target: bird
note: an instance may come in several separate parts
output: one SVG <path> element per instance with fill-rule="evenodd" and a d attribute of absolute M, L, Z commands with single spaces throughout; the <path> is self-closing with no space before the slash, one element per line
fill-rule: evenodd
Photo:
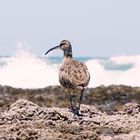
<path fill-rule="evenodd" d="M 73 98 L 70 92 L 69 95 L 69 104 L 68 110 L 74 114 L 75 115 L 80 116 L 82 115 L 80 111 L 80 107 L 83 96 L 83 93 L 85 89 L 88 85 L 90 80 L 90 74 L 86 65 L 81 62 L 78 61 L 73 59 L 72 46 L 70 42 L 71 41 L 66 40 L 62 40 L 59 45 L 52 48 L 48 50 L 45 54 L 46 55 L 51 51 L 56 49 L 60 49 L 64 52 L 64 56 L 60 67 L 59 70 L 59 81 L 62 87 L 67 88 L 69 92 L 75 90 L 75 89 L 79 89 L 80 91 L 80 95 L 78 105 L 74 106 L 73 107 L 72 100 Z"/>

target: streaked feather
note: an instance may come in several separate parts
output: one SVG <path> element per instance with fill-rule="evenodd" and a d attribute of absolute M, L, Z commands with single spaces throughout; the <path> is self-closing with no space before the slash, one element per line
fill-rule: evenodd
<path fill-rule="evenodd" d="M 78 61 L 76 61 L 71 58 L 65 58 L 63 61 L 63 62 L 60 68 L 59 75 L 59 81 L 63 87 L 70 88 L 74 88 L 78 86 L 80 86 L 84 87 L 88 85 L 90 79 L 90 75 L 86 66 L 87 65 L 85 65 L 82 63 Z"/>

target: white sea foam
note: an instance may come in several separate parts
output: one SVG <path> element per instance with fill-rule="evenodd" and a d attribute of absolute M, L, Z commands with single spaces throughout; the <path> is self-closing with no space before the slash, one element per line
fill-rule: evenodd
<path fill-rule="evenodd" d="M 58 79 L 58 75 L 59 65 L 57 64 L 52 64 L 29 53 L 27 52 L 21 51 L 14 56 L 3 59 L 3 60 L 5 64 L 0 66 L 0 84 L 3 85 L 7 85 L 15 87 L 26 88 L 42 88 L 51 85 L 59 85 Z M 106 69 L 105 65 L 103 64 L 97 59 L 88 60 L 88 61 L 84 63 L 86 64 L 89 70 L 91 75 L 91 79 L 89 85 L 89 87 L 95 87 L 100 85 L 121 84 L 129 85 L 134 86 L 140 86 L 140 73 L 139 75 L 140 69 L 140 57 L 139 55 L 137 56 L 122 56 L 110 58 L 108 61 L 111 61 L 113 65 L 114 64 L 118 65 L 132 64 L 132 67 L 131 67 L 126 70 L 117 70 Z"/>
<path fill-rule="evenodd" d="M 8 58 L 5 61 L 6 64 L 1 67 L 0 68 L 0 84 L 4 85 L 8 85 L 16 87 L 27 88 L 40 88 L 50 85 L 60 84 L 58 82 L 58 70 L 57 65 L 52 65 L 48 63 L 47 63 L 40 59 L 32 55 L 27 52 L 21 52 L 16 55 L 16 56 Z"/>
<path fill-rule="evenodd" d="M 110 58 L 110 61 L 112 61 L 112 63 L 117 65 L 118 64 L 124 65 L 128 64 L 132 64 L 132 67 L 126 70 L 111 70 L 105 69 L 105 67 L 104 66 L 100 64 L 98 60 L 89 60 L 86 64 L 89 69 L 91 76 L 91 80 L 89 86 L 91 87 L 98 86 L 102 84 L 104 85 L 117 84 L 121 84 L 133 86 L 140 86 L 140 55 L 136 55 L 138 56 L 121 56 Z"/>

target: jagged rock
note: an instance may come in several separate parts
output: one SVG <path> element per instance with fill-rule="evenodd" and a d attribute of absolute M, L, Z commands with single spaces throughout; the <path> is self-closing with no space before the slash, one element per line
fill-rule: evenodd
<path fill-rule="evenodd" d="M 125 104 L 125 105 L 122 110 L 122 111 L 127 113 L 128 114 L 134 115 L 139 113 L 140 111 L 140 105 L 136 103 L 129 103 Z"/>
<path fill-rule="evenodd" d="M 139 140 L 140 138 L 140 88 L 121 85 L 112 85 L 107 87 L 103 85 L 95 88 L 87 88 L 84 93 L 83 103 L 81 106 L 82 118 L 74 117 L 72 113 L 67 111 L 67 95 L 64 90 L 64 89 L 59 86 L 52 86 L 40 89 L 19 89 L 6 86 L 0 86 L 0 139 L 7 140 L 22 140 L 26 139 L 35 140 L 33 139 L 42 140 L 52 140 L 71 139 L 78 140 L 85 139 L 112 140 Z"/>
<path fill-rule="evenodd" d="M 134 103 L 128 104 L 125 105 L 122 111 L 118 112 L 114 112 L 112 115 L 108 115 L 106 112 L 102 112 L 94 106 L 85 105 L 81 104 L 81 111 L 83 115 L 82 117 L 76 117 L 70 112 L 68 112 L 66 108 L 50 107 L 41 107 L 36 104 L 26 100 L 20 99 L 14 103 L 5 111 L 0 113 L 0 138 L 8 140 L 14 139 L 12 140 L 21 139 L 28 139 L 35 140 L 33 139 L 41 140 L 69 139 L 79 140 L 84 139 L 115 140 L 122 140 L 129 139 L 131 140 L 136 139 L 136 140 L 140 138 L 139 131 L 140 133 L 140 114 L 139 105 Z M 128 110 L 132 110 L 130 114 Z"/>

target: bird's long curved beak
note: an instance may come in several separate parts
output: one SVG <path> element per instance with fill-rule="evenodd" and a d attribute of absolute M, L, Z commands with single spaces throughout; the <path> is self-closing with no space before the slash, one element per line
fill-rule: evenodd
<path fill-rule="evenodd" d="M 54 47 L 48 50 L 45 54 L 46 55 L 51 51 L 55 49 L 61 48 L 59 47 L 61 46 L 58 46 Z"/>

